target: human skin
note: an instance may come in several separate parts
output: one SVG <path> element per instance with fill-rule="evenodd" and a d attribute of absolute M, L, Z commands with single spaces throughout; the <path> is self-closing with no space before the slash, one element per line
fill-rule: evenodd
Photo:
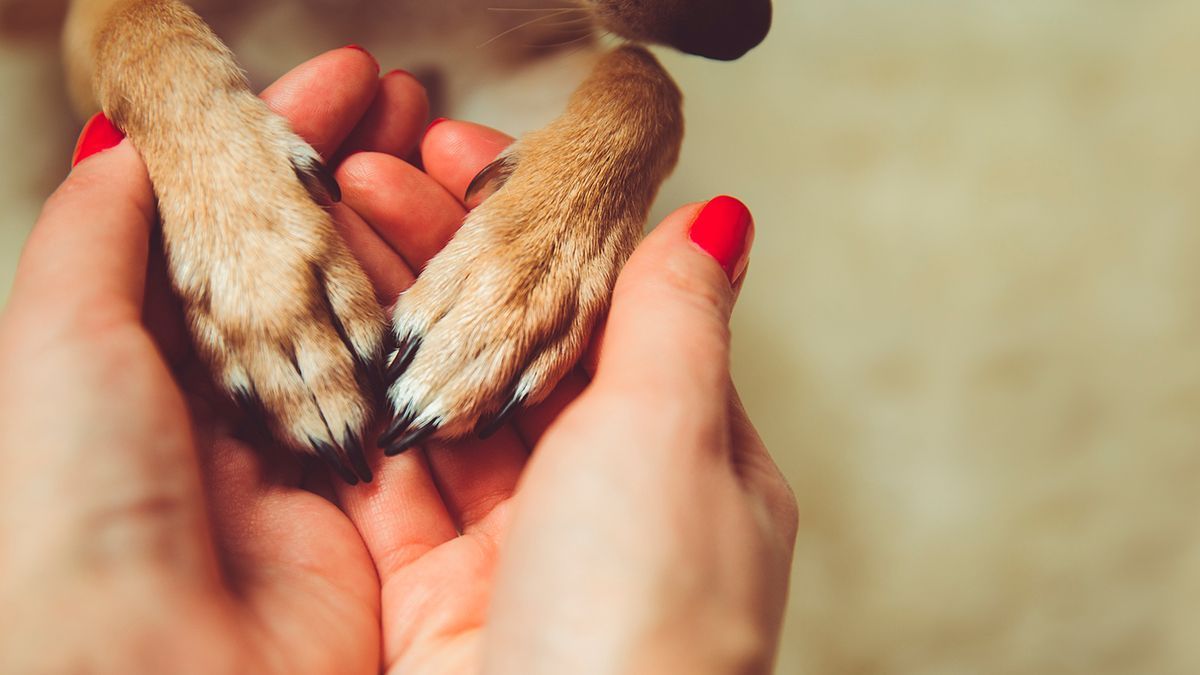
<path fill-rule="evenodd" d="M 375 459 L 376 481 L 366 486 L 333 485 L 317 463 L 300 463 L 256 434 L 213 389 L 189 347 L 153 241 L 154 196 L 135 149 L 124 143 L 84 160 L 49 201 L 26 246 L 0 330 L 0 633 L 0 672 L 65 672 L 444 673 L 763 672 L 770 667 L 779 630 L 796 523 L 795 501 L 743 411 L 729 379 L 727 322 L 736 294 L 723 269 L 687 236 L 702 205 L 687 206 L 669 217 L 639 249 L 619 280 L 611 315 L 586 367 L 571 375 L 547 403 L 523 413 L 491 439 L 429 445 L 393 459 Z M 452 235 L 465 212 L 456 195 L 510 140 L 501 133 L 457 121 L 422 130 L 428 104 L 417 82 L 400 71 L 379 78 L 376 63 L 362 51 L 342 48 L 302 65 L 263 94 L 325 156 L 348 156 L 336 172 L 346 198 L 333 210 L 343 234 L 387 303 Z M 403 161 L 419 144 L 426 173 Z"/>

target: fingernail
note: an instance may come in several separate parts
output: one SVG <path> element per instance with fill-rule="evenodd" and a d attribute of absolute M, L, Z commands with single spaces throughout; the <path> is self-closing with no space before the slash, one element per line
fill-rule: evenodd
<path fill-rule="evenodd" d="M 112 148 L 119 144 L 126 136 L 102 113 L 98 113 L 87 122 L 78 140 L 72 156 L 72 168 L 91 156 Z"/>
<path fill-rule="evenodd" d="M 402 69 L 393 69 L 387 73 L 384 77 L 388 77 L 400 75 L 410 77 L 414 77 L 413 74 L 406 70 Z"/>
<path fill-rule="evenodd" d="M 719 196 L 708 203 L 701 211 L 694 222 L 689 233 L 692 241 L 718 262 L 731 282 L 735 284 L 745 272 L 754 238 L 754 223 L 750 210 L 740 201 L 730 196 Z"/>
<path fill-rule="evenodd" d="M 382 69 L 377 59 L 365 48 L 357 44 L 350 44 L 343 48 L 360 51 L 370 57 L 378 73 Z"/>
<path fill-rule="evenodd" d="M 427 127 L 425 131 L 426 135 L 436 126 L 444 122 L 449 121 L 448 118 L 440 117 L 433 120 Z"/>

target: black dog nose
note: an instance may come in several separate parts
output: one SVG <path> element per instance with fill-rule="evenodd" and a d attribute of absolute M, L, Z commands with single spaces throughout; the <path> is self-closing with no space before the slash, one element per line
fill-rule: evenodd
<path fill-rule="evenodd" d="M 772 0 L 700 0 L 683 4 L 688 8 L 674 24 L 672 34 L 665 42 L 684 52 L 712 59 L 726 61 L 738 59 L 763 41 L 770 30 L 772 19 Z"/>

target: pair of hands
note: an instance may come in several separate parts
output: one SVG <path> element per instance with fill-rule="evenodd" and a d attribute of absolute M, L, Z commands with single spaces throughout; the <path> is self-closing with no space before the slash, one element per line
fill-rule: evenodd
<path fill-rule="evenodd" d="M 152 240 L 155 212 L 151 185 L 135 149 L 124 143 L 82 162 L 49 201 L 26 247 L 0 331 L 0 641 L 0 671 L 339 673 L 393 672 L 652 673 L 755 672 L 769 670 L 778 638 L 797 519 L 794 499 L 743 411 L 729 378 L 727 321 L 736 295 L 721 267 L 688 239 L 700 204 L 673 213 L 640 247 L 620 277 L 607 326 L 588 368 L 568 378 L 548 402 L 525 412 L 490 440 L 435 444 L 380 463 L 374 484 L 349 488 L 267 446 L 243 441 L 191 352 Z M 333 210 L 343 234 L 377 287 L 381 302 L 390 302 L 452 235 L 465 213 L 455 196 L 511 140 L 497 131 L 450 121 L 422 133 L 428 103 L 418 83 L 400 71 L 381 77 L 370 56 L 343 48 L 303 64 L 262 94 L 325 157 L 347 157 L 336 172 L 345 197 Z M 425 173 L 401 161 L 420 144 Z"/>

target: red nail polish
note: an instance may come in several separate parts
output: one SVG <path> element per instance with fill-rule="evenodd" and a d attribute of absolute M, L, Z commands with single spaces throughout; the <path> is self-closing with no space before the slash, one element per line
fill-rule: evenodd
<path fill-rule="evenodd" d="M 381 67 L 377 59 L 365 48 L 357 44 L 350 44 L 343 48 L 360 51 L 370 57 L 375 66 L 377 72 L 381 70 Z"/>
<path fill-rule="evenodd" d="M 426 135 L 436 126 L 444 122 L 449 121 L 449 119 L 444 117 L 440 117 L 433 120 L 427 127 L 425 131 Z"/>
<path fill-rule="evenodd" d="M 753 218 L 748 208 L 740 201 L 732 197 L 720 196 L 710 201 L 701 211 L 694 222 L 689 233 L 691 240 L 717 261 L 732 283 L 736 283 L 744 273 L 747 266 L 755 232 Z"/>
<path fill-rule="evenodd" d="M 413 77 L 415 78 L 411 72 L 401 69 L 393 69 L 383 77 L 388 77 L 400 75 L 404 76 Z"/>
<path fill-rule="evenodd" d="M 80 135 L 73 153 L 72 167 L 76 166 L 87 158 L 116 146 L 125 138 L 124 134 L 112 124 L 103 113 L 98 113 L 88 121 Z"/>

